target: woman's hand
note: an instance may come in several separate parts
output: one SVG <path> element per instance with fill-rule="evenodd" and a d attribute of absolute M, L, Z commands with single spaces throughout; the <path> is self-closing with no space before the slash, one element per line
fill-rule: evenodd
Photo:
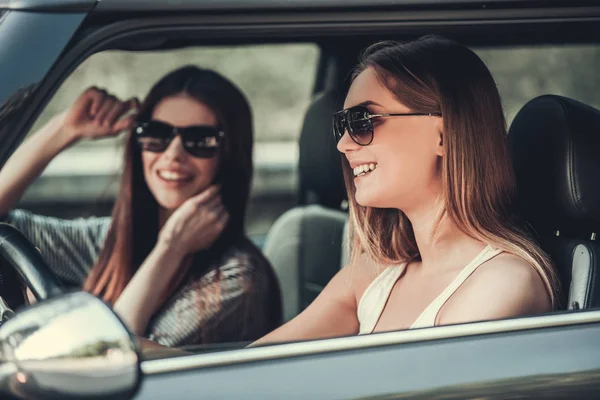
<path fill-rule="evenodd" d="M 229 217 L 221 202 L 218 186 L 211 186 L 199 194 L 189 199 L 177 209 L 165 223 L 159 234 L 158 241 L 156 245 L 137 271 L 113 306 L 114 311 L 120 316 L 132 332 L 141 336 L 146 330 L 150 318 L 163 303 L 172 289 L 185 275 L 185 268 L 189 267 L 190 254 L 209 248 L 218 239 L 226 225 Z"/>
<path fill-rule="evenodd" d="M 115 136 L 124 130 L 130 129 L 136 116 L 130 114 L 139 108 L 139 102 L 136 98 L 132 98 L 126 101 L 122 101 L 115 96 L 101 89 L 94 87 L 90 87 L 81 94 L 68 110 L 59 116 L 62 130 L 65 134 L 74 140 L 87 139 L 94 139 Z"/>
<path fill-rule="evenodd" d="M 191 254 L 210 248 L 220 236 L 228 222 L 229 216 L 222 203 L 218 186 L 213 185 L 183 203 L 171 216 L 166 222 L 159 234 L 159 243 L 185 255 Z"/>
<path fill-rule="evenodd" d="M 95 88 L 90 88 L 83 92 L 67 111 L 54 117 L 37 132 L 29 137 L 12 155 L 0 172 L 0 214 L 5 214 L 16 204 L 29 185 L 39 176 L 54 157 L 80 139 L 89 138 L 99 138 L 117 135 L 120 131 L 130 128 L 134 120 L 134 116 L 127 113 L 138 109 L 138 102 L 136 98 L 123 102 L 102 90 Z"/>

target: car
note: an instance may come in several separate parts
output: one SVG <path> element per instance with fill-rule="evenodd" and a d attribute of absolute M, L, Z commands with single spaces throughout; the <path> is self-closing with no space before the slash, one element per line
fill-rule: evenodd
<path fill-rule="evenodd" d="M 599 200 L 594 180 L 599 172 L 600 76 L 597 69 L 600 58 L 600 5 L 596 1 L 454 0 L 292 0 L 283 2 L 264 0 L 0 0 L 0 165 L 5 162 L 79 67 L 87 60 L 110 50 L 133 54 L 153 51 L 170 52 L 185 48 L 219 48 L 310 45 L 316 61 L 309 82 L 300 82 L 308 92 L 306 102 L 292 109 L 302 126 L 293 146 L 281 145 L 276 161 L 258 157 L 254 207 L 274 211 L 251 235 L 275 267 L 283 293 L 285 319 L 290 319 L 306 307 L 347 260 L 349 247 L 345 242 L 347 207 L 339 159 L 331 133 L 331 114 L 340 108 L 350 73 L 362 48 L 382 39 L 406 40 L 428 34 L 442 34 L 474 48 L 488 64 L 498 83 L 508 115 L 522 213 L 544 228 L 543 247 L 557 263 L 566 295 L 563 309 L 548 314 L 447 326 L 245 348 L 246 343 L 200 346 L 147 354 L 105 303 L 50 274 L 40 253 L 15 228 L 0 224 L 0 251 L 4 260 L 0 292 L 9 305 L 0 305 L 8 320 L 0 328 L 0 393 L 13 398 L 274 398 L 374 399 L 551 398 L 598 398 L 600 391 L 600 327 L 596 228 L 600 226 Z M 57 187 L 63 178 L 103 185 L 106 170 L 78 171 L 83 165 L 68 162 L 42 178 L 23 206 L 60 215 L 80 214 L 93 195 L 72 200 L 73 189 L 55 190 L 48 200 L 41 199 L 42 185 Z M 12 310 L 19 297 L 7 277 L 13 275 L 30 287 L 39 304 Z M 274 64 L 267 74 L 295 78 L 300 68 L 293 64 Z M 99 204 L 94 212 L 108 212 L 111 199 Z M 270 118 L 268 107 L 261 113 Z M 241 61 L 226 63 L 238 67 Z"/>

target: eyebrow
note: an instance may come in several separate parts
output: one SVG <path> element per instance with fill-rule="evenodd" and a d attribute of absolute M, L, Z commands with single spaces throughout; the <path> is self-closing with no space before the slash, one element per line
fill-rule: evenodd
<path fill-rule="evenodd" d="M 364 101 L 354 106 L 361 106 L 366 107 L 371 105 L 383 107 L 382 105 L 371 100 L 366 100 L 368 101 Z"/>

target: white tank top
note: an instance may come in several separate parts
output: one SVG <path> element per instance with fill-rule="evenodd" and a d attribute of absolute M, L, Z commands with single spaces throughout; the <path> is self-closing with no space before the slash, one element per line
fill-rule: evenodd
<path fill-rule="evenodd" d="M 387 267 L 369 286 L 360 299 L 357 312 L 360 325 L 360 329 L 359 334 L 365 334 L 372 333 L 381 315 L 395 284 L 404 271 L 406 263 L 399 266 Z M 463 269 L 444 291 L 435 299 L 424 310 L 410 327 L 409 329 L 429 327 L 433 327 L 438 314 L 441 308 L 454 293 L 479 266 L 502 252 L 500 249 L 495 249 L 488 245 L 467 265 Z"/>

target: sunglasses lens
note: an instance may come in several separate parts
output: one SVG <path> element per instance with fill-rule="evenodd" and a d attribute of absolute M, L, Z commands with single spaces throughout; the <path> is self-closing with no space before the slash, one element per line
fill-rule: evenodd
<path fill-rule="evenodd" d="M 211 158 L 216 156 L 218 152 L 219 144 L 221 137 L 221 132 L 216 127 L 208 126 L 197 126 L 193 127 L 185 128 L 180 129 L 184 148 L 193 156 L 201 158 Z"/>
<path fill-rule="evenodd" d="M 343 110 L 334 114 L 333 123 L 333 127 L 334 135 L 336 143 L 340 141 L 343 136 L 345 131 L 346 131 L 345 120 L 345 111 Z"/>
<path fill-rule="evenodd" d="M 168 146 L 169 140 L 157 138 L 147 137 L 138 137 L 137 139 L 138 143 L 142 149 L 142 150 L 146 151 L 155 152 L 161 152 L 165 150 Z"/>
<path fill-rule="evenodd" d="M 136 136 L 136 139 L 142 150 L 153 152 L 161 152 L 165 150 L 169 144 L 172 138 L 172 128 L 166 125 L 156 122 L 151 121 L 144 123 L 140 123 L 134 126 L 134 132 Z"/>
<path fill-rule="evenodd" d="M 363 107 L 355 107 L 348 110 L 347 116 L 348 120 L 349 132 L 355 142 L 362 145 L 367 145 L 372 141 L 373 135 L 373 126 L 367 109 Z"/>
<path fill-rule="evenodd" d="M 373 138 L 373 127 L 369 112 L 367 108 L 362 106 L 356 106 L 346 110 L 342 110 L 334 114 L 333 125 L 333 129 L 336 142 L 340 141 L 346 131 L 357 144 L 364 145 L 370 144 Z"/>

